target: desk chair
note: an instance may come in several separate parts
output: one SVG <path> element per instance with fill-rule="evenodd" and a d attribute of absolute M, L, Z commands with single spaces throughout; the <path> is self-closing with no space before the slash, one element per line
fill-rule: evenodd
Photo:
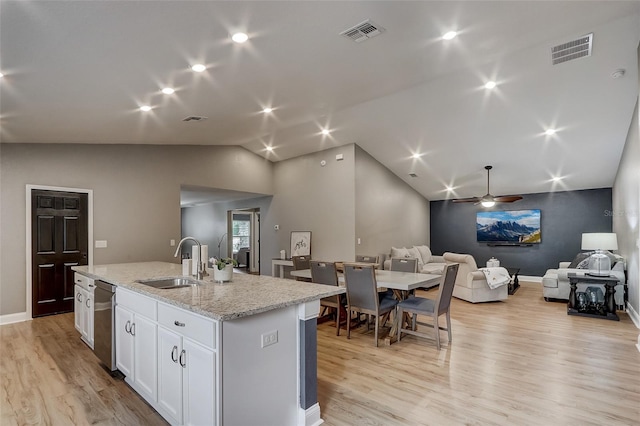
<path fill-rule="evenodd" d="M 399 303 L 398 308 L 397 316 L 400 320 L 398 331 L 398 341 L 400 341 L 403 333 L 414 335 L 421 337 L 430 338 L 430 335 L 417 331 L 417 324 L 432 327 L 435 332 L 435 337 L 437 349 L 440 350 L 440 341 L 439 330 L 446 330 L 448 334 L 449 345 L 452 339 L 450 315 L 450 307 L 451 299 L 458 271 L 459 265 L 456 263 L 447 265 L 442 279 L 436 300 L 420 297 L 411 297 Z M 404 311 L 412 315 L 412 327 L 409 329 L 403 327 L 402 320 Z M 433 317 L 433 323 L 425 323 L 417 321 L 417 314 Z M 447 328 L 439 327 L 438 317 L 444 313 L 446 316 Z"/>

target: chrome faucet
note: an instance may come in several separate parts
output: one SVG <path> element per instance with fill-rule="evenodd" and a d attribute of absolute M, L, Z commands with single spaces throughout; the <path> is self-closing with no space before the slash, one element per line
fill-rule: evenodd
<path fill-rule="evenodd" d="M 174 257 L 177 257 L 181 248 L 182 244 L 187 240 L 191 240 L 196 243 L 198 249 L 197 254 L 198 252 L 198 263 L 196 279 L 201 280 L 207 275 L 205 267 L 205 263 L 207 260 L 202 261 L 201 256 L 202 255 L 201 244 L 198 240 L 193 237 L 186 237 L 181 239 L 177 247 Z"/>

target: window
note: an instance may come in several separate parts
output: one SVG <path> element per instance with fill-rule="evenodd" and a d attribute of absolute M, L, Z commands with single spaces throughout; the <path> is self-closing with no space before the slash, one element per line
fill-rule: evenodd
<path fill-rule="evenodd" d="M 249 215 L 234 215 L 234 218 L 232 222 L 232 240 L 233 252 L 236 253 L 241 248 L 250 246 L 250 223 Z"/>

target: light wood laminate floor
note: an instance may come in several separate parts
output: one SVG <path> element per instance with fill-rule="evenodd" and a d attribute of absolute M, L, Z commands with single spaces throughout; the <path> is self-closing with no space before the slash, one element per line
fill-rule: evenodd
<path fill-rule="evenodd" d="M 473 304 L 454 299 L 452 303 L 453 342 L 438 352 L 433 341 L 408 336 L 392 346 L 374 347 L 373 331 L 367 333 L 364 327 L 353 331 L 351 340 L 346 340 L 346 332 L 336 337 L 333 322 L 318 325 L 318 393 L 323 418 L 328 425 L 640 425 L 640 354 L 636 347 L 638 331 L 625 313 L 619 313 L 621 322 L 570 316 L 566 315 L 566 304 L 543 302 L 541 284 L 523 283 L 521 288 L 505 302 Z M 120 379 L 114 379 L 100 367 L 92 352 L 81 341 L 73 326 L 73 314 L 66 314 L 0 327 L 0 425 L 46 424 L 154 425 L 166 423 Z M 436 296 L 434 289 L 426 295 Z"/>

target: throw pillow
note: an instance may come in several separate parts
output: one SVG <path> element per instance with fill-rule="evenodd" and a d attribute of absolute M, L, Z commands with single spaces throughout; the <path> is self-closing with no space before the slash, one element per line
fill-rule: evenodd
<path fill-rule="evenodd" d="M 420 254 L 421 259 L 424 264 L 429 263 L 431 259 L 432 255 L 432 253 L 429 247 L 425 245 L 421 245 L 423 246 L 414 246 L 414 248 L 416 248 Z"/>
<path fill-rule="evenodd" d="M 569 266 L 569 268 L 576 269 L 584 269 L 588 268 L 588 259 L 591 254 L 591 252 L 586 252 L 582 253 L 578 253 Z M 587 266 L 578 266 L 582 264 L 583 264 L 586 259 L 587 263 Z"/>
<path fill-rule="evenodd" d="M 400 258 L 411 257 L 411 256 L 408 251 L 405 247 L 400 248 L 392 247 L 391 250 L 391 257 L 394 258 Z"/>
<path fill-rule="evenodd" d="M 407 249 L 407 250 L 411 258 L 416 258 L 417 260 L 417 270 L 420 271 L 423 269 L 424 263 L 423 263 L 421 255 L 419 251 L 416 247 L 414 247 Z"/>

